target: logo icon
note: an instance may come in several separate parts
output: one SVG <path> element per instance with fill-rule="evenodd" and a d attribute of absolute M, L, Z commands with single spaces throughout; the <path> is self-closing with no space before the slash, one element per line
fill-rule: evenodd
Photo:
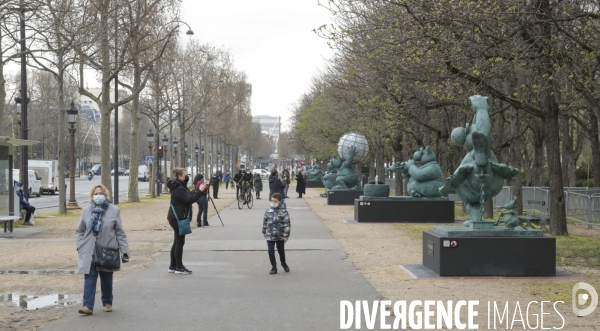
<path fill-rule="evenodd" d="M 595 289 L 590 285 L 584 282 L 580 282 L 575 284 L 572 291 L 572 303 L 573 311 L 577 316 L 581 317 L 586 316 L 590 314 L 594 311 L 598 304 L 598 295 Z M 579 309 L 578 306 L 583 306 L 589 303 L 588 307 L 584 309 Z M 582 293 L 581 290 L 589 292 L 587 293 Z"/>

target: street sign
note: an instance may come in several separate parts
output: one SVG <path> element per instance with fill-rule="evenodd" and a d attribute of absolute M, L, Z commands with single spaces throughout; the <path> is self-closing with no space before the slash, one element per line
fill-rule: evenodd
<path fill-rule="evenodd" d="M 146 162 L 148 165 L 152 165 L 153 163 L 153 156 L 146 156 Z"/>

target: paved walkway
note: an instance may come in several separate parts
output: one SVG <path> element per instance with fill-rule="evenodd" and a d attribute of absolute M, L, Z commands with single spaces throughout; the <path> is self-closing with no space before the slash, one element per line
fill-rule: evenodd
<path fill-rule="evenodd" d="M 62 319 L 53 322 L 41 330 L 199 330 L 338 330 L 340 321 L 340 300 L 375 300 L 381 297 L 347 259 L 338 242 L 331 237 L 328 230 L 302 199 L 292 198 L 286 201 L 291 218 L 291 236 L 286 246 L 286 256 L 291 272 L 286 274 L 280 266 L 278 275 L 269 275 L 270 265 L 266 251 L 266 243 L 261 234 L 262 216 L 269 203 L 266 199 L 255 200 L 254 208 L 239 210 L 236 202 L 221 212 L 224 228 L 216 216 L 208 220 L 213 228 L 194 229 L 194 233 L 186 237 L 184 264 L 193 271 L 192 275 L 167 274 L 170 243 L 147 269 L 129 273 L 114 285 L 114 313 L 103 313 L 99 292 L 97 293 L 94 316 L 81 316 L 77 312 L 81 305 L 71 308 Z"/>

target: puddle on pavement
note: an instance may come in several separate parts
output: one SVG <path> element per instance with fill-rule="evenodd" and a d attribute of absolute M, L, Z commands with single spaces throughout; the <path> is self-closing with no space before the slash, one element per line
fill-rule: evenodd
<path fill-rule="evenodd" d="M 11 274 L 32 275 L 69 275 L 74 274 L 77 272 L 74 270 L 52 269 L 42 269 L 38 270 L 0 270 L 0 274 Z"/>
<path fill-rule="evenodd" d="M 6 293 L 0 295 L 0 304 L 12 304 L 28 310 L 34 310 L 42 308 L 54 306 L 56 307 L 72 305 L 80 301 L 80 296 L 64 294 L 34 295 L 18 293 L 14 292 L 15 293 Z"/>

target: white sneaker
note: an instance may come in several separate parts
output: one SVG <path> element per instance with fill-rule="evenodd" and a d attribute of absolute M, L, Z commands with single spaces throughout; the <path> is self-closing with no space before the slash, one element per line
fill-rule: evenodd
<path fill-rule="evenodd" d="M 171 269 L 169 266 L 168 271 L 168 273 L 174 273 L 177 271 L 175 269 Z"/>

